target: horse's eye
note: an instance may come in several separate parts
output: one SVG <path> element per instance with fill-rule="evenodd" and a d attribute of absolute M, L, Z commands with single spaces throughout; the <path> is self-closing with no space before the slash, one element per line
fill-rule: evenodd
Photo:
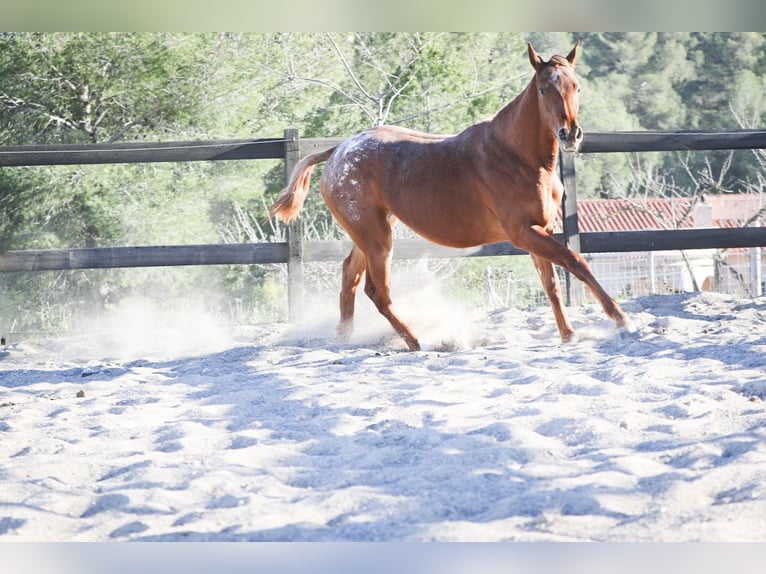
<path fill-rule="evenodd" d="M 540 88 L 540 94 L 544 96 L 546 95 L 547 91 L 545 88 Z"/>

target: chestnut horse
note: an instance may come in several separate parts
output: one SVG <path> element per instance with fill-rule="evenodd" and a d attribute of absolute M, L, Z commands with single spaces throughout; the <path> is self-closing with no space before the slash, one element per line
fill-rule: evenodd
<path fill-rule="evenodd" d="M 375 126 L 328 150 L 304 157 L 296 166 L 288 185 L 271 208 L 271 213 L 285 222 L 295 218 L 304 204 L 314 164 L 327 160 L 321 179 L 321 193 L 333 215 L 355 244 L 343 265 L 338 334 L 345 341 L 351 334 L 356 290 L 365 274 L 365 292 L 411 350 L 420 349 L 418 339 L 392 308 L 389 285 L 393 224 L 399 220 L 430 242 L 461 248 L 508 240 L 531 255 L 552 308 L 562 342 L 571 340 L 575 332 L 565 313 L 559 282 L 553 264 L 563 266 L 589 287 L 607 314 L 621 327 L 629 326 L 629 318 L 596 280 L 584 259 L 552 238 L 553 224 L 564 188 L 555 170 L 559 151 L 576 152 L 584 134 L 577 120 L 579 83 L 573 71 L 579 48 L 579 40 L 566 57 L 555 55 L 545 62 L 528 43 L 528 56 L 535 73 L 527 87 L 489 121 L 474 124 L 455 136 L 432 135 L 394 126 Z"/>

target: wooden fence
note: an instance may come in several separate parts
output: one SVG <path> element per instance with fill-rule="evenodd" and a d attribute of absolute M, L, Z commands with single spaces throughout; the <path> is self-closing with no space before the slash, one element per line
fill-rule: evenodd
<path fill-rule="evenodd" d="M 300 221 L 288 226 L 287 242 L 263 243 L 155 246 L 9 251 L 0 253 L 0 272 L 163 266 L 284 263 L 288 266 L 288 291 L 290 315 L 293 320 L 301 315 L 303 304 L 303 261 L 339 261 L 348 253 L 351 243 L 343 241 L 303 242 Z M 297 130 L 285 130 L 283 139 L 226 140 L 206 141 L 0 147 L 0 167 L 87 164 L 274 159 L 284 159 L 285 181 L 301 157 L 337 145 L 341 138 L 320 138 L 300 139 Z M 584 253 L 677 250 L 766 246 L 766 227 L 727 229 L 720 228 L 579 233 L 574 154 L 561 154 L 560 169 L 565 188 L 563 204 L 563 232 L 558 238 L 572 249 Z M 729 131 L 633 132 L 587 133 L 579 153 L 755 149 L 766 149 L 766 130 L 735 130 Z M 396 258 L 488 256 L 524 254 L 507 242 L 465 249 L 444 248 L 422 240 L 397 240 L 394 252 Z M 581 297 L 581 284 L 567 281 L 569 303 L 577 303 Z"/>

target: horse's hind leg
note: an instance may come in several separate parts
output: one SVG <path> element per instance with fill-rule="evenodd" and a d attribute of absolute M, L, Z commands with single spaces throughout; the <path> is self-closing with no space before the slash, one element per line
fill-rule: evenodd
<path fill-rule="evenodd" d="M 343 342 L 347 342 L 353 330 L 353 321 L 355 305 L 355 298 L 357 289 L 366 268 L 366 260 L 364 254 L 355 246 L 343 262 L 342 283 L 340 294 L 340 321 L 337 328 L 338 337 Z"/>
<path fill-rule="evenodd" d="M 337 332 L 342 339 L 350 334 L 354 308 L 354 296 L 362 274 L 366 270 L 365 292 L 379 311 L 389 322 L 394 329 L 404 340 L 410 350 L 420 350 L 419 342 L 410 329 L 393 311 L 390 295 L 389 283 L 392 241 L 392 227 L 396 219 L 359 190 L 355 190 L 358 203 L 356 210 L 347 213 L 345 204 L 337 201 L 332 189 L 324 193 L 324 197 L 337 222 L 347 231 L 355 246 L 344 263 L 342 285 L 340 299 L 341 317 Z"/>
<path fill-rule="evenodd" d="M 391 254 L 389 245 L 388 249 L 376 250 L 367 252 L 367 274 L 365 286 L 365 292 L 373 302 L 380 313 L 387 319 L 394 329 L 404 340 L 410 350 L 415 351 L 420 350 L 420 344 L 411 330 L 397 315 L 393 310 L 390 295 L 389 283 Z"/>
<path fill-rule="evenodd" d="M 358 254 L 364 257 L 366 264 L 365 292 L 374 304 L 379 312 L 387 319 L 396 332 L 403 338 L 409 349 L 414 351 L 420 349 L 419 342 L 409 327 L 393 311 L 389 285 L 392 243 L 392 227 L 395 221 L 391 215 L 375 210 L 368 210 L 364 222 L 358 222 L 354 225 L 344 226 L 354 242 Z"/>

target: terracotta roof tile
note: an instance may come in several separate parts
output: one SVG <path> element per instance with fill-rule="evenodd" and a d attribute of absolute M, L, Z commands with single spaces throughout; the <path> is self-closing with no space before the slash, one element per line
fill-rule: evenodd
<path fill-rule="evenodd" d="M 581 232 L 606 231 L 632 231 L 658 229 L 681 229 L 694 227 L 693 206 L 693 198 L 645 198 L 641 199 L 583 199 L 578 201 L 578 221 Z M 708 216 L 708 225 L 731 228 L 743 226 L 748 220 L 760 210 L 766 210 L 766 199 L 765 195 L 750 194 L 737 196 L 716 196 L 706 198 L 705 203 L 711 210 Z M 561 228 L 559 215 L 557 229 Z"/>
<path fill-rule="evenodd" d="M 686 228 L 693 226 L 689 214 L 692 199 L 684 198 L 670 200 L 665 198 L 647 198 L 639 200 L 611 199 L 591 199 L 578 202 L 579 223 L 581 231 L 598 231 L 664 229 Z"/>

